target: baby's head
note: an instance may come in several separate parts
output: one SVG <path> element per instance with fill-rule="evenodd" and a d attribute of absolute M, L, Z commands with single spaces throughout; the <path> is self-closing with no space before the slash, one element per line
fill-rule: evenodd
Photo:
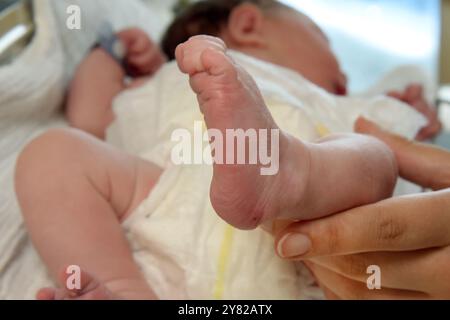
<path fill-rule="evenodd" d="M 328 39 L 318 26 L 309 18 L 303 14 L 275 0 L 206 0 L 195 3 L 184 10 L 171 25 L 165 35 L 162 44 L 163 50 L 170 59 L 174 59 L 174 53 L 177 45 L 186 41 L 192 36 L 204 34 L 220 37 L 225 41 L 228 47 L 266 61 L 286 67 L 301 73 L 307 79 L 330 92 L 337 94 L 346 94 L 346 77 L 341 71 L 339 64 L 331 49 Z"/>

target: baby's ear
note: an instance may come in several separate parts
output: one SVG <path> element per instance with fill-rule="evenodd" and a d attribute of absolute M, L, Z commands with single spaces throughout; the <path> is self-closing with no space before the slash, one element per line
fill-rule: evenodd
<path fill-rule="evenodd" d="M 232 12 L 229 18 L 228 25 L 228 35 L 234 43 L 240 46 L 258 46 L 263 44 L 264 42 L 263 30 L 264 14 L 260 8 L 252 4 L 245 3 L 236 7 Z"/>

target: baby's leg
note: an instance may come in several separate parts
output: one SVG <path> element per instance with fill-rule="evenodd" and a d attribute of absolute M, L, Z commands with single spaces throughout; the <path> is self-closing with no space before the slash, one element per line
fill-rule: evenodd
<path fill-rule="evenodd" d="M 27 227 L 35 246 L 55 279 L 61 279 L 60 272 L 70 265 L 77 265 L 90 274 L 117 298 L 155 298 L 136 265 L 121 227 L 121 221 L 138 206 L 141 201 L 147 196 L 159 177 L 161 171 L 158 167 L 139 159 L 124 154 L 91 136 L 75 129 L 56 129 L 48 132 L 36 139 L 27 146 L 19 158 L 16 170 L 16 189 Z M 60 280 L 61 287 L 65 288 L 65 283 Z"/>
<path fill-rule="evenodd" d="M 234 165 L 215 163 L 213 180 L 211 186 L 211 201 L 218 214 L 228 222 L 239 228 L 246 229 L 254 228 L 264 222 L 280 219 L 308 220 L 325 216 L 354 207 L 377 201 L 390 196 L 397 178 L 397 169 L 395 160 L 390 150 L 378 140 L 358 135 L 343 135 L 330 137 L 314 144 L 307 144 L 280 131 L 278 141 L 270 141 L 270 146 L 278 142 L 279 148 L 279 173 L 273 176 L 261 176 L 261 165 Z M 226 53 L 226 47 L 220 39 L 200 35 L 177 47 L 176 57 L 181 71 L 190 75 L 191 86 L 198 96 L 199 103 L 209 129 L 218 129 L 227 142 L 226 129 L 279 129 L 270 114 L 255 83 L 249 74 L 234 62 Z M 248 142 L 244 151 L 246 155 L 250 154 Z"/>

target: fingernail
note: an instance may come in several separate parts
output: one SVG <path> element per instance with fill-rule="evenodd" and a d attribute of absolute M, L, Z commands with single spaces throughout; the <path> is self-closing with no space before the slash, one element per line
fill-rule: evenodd
<path fill-rule="evenodd" d="M 312 247 L 312 243 L 310 239 L 306 236 L 302 234 L 296 233 L 291 233 L 286 235 L 279 241 L 277 249 L 279 255 L 284 258 L 291 258 L 304 255 L 310 251 Z"/>

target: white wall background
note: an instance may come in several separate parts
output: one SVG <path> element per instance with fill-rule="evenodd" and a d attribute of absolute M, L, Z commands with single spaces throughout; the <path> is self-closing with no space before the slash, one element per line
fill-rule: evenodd
<path fill-rule="evenodd" d="M 438 80 L 438 74 L 440 31 L 440 0 L 300 0 L 281 0 L 284 2 L 306 13 L 318 23 L 330 37 L 335 51 L 340 59 L 344 69 L 350 75 L 350 91 L 357 92 L 361 91 L 373 84 L 385 73 L 400 65 L 411 64 L 420 66 L 434 82 Z"/>
<path fill-rule="evenodd" d="M 172 10 L 173 7 L 177 1 L 178 0 L 140 0 L 143 2 L 147 4 L 150 8 L 152 12 L 153 13 L 158 17 L 158 21 L 163 24 L 160 27 L 161 30 L 160 37 L 162 34 L 173 19 Z M 122 0 L 125 1 L 127 0 Z"/>

